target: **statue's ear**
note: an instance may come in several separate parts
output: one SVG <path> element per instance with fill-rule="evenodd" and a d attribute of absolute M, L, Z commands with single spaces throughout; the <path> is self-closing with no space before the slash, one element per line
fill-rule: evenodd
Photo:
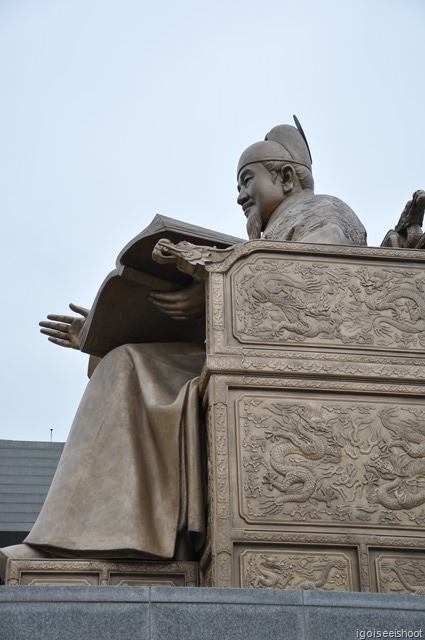
<path fill-rule="evenodd" d="M 293 166 L 289 164 L 285 164 L 281 170 L 281 175 L 283 190 L 285 194 L 289 193 L 293 190 L 294 186 L 294 178 L 295 172 Z"/>

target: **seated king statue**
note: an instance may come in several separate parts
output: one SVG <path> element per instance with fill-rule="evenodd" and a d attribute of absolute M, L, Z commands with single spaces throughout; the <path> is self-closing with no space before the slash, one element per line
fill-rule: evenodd
<path fill-rule="evenodd" d="M 7 558 L 71 557 L 119 559 L 163 559 L 188 560 L 196 558 L 204 543 L 206 523 L 205 487 L 206 477 L 202 454 L 204 438 L 197 380 L 205 359 L 205 350 L 196 344 L 167 342 L 151 344 L 127 344 L 113 349 L 100 361 L 89 382 L 78 409 L 52 484 L 39 516 L 24 543 L 0 550 L 0 570 L 3 577 Z M 340 245 L 366 245 L 366 231 L 356 215 L 344 202 L 332 196 L 315 195 L 310 152 L 301 126 L 295 118 L 296 126 L 282 125 L 273 128 L 262 141 L 249 146 L 242 154 L 237 167 L 238 201 L 246 217 L 249 238 Z M 160 311 L 183 321 L 202 316 L 205 310 L 205 286 L 203 282 L 195 282 L 181 291 L 150 293 L 150 300 Z M 84 318 L 54 315 L 40 325 L 53 343 L 79 349 L 78 336 L 84 324 Z M 86 315 L 82 309 L 71 304 L 72 309 Z"/>

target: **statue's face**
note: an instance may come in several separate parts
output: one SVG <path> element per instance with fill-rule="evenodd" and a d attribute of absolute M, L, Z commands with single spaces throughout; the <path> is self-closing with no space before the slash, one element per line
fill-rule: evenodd
<path fill-rule="evenodd" d="M 276 208 L 285 198 L 280 174 L 274 171 L 270 172 L 265 168 L 263 164 L 256 162 L 245 166 L 240 172 L 238 178 L 238 188 L 239 194 L 237 200 L 238 204 L 243 208 L 244 213 L 248 220 L 253 219 L 261 220 L 261 230 L 264 230 L 271 215 Z"/>

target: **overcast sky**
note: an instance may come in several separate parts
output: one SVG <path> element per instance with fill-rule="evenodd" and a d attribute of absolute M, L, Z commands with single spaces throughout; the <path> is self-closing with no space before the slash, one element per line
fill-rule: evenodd
<path fill-rule="evenodd" d="M 245 237 L 245 218 L 236 203 L 236 161 L 245 147 L 261 139 L 273 125 L 291 122 L 293 112 L 300 118 L 312 151 L 316 192 L 337 195 L 352 207 L 367 227 L 370 245 L 379 245 L 386 231 L 394 225 L 414 189 L 425 188 L 424 47 L 425 4 L 424 0 L 219 0 L 156 0 L 0 0 L 0 203 L 4 231 L 1 236 L 1 361 L 0 438 L 20 440 L 45 440 L 64 441 L 86 382 L 87 355 L 53 346 L 38 332 L 38 321 L 48 314 L 65 312 L 70 301 L 89 308 L 102 280 L 114 267 L 116 255 L 157 213 Z"/>

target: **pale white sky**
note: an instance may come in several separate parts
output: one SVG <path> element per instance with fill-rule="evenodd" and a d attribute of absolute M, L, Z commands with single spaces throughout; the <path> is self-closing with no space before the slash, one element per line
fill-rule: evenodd
<path fill-rule="evenodd" d="M 371 246 L 379 244 L 388 228 L 393 226 L 414 189 L 425 188 L 423 152 L 425 140 L 423 31 L 425 15 L 424 0 L 217 0 L 213 3 L 193 0 L 147 2 L 131 0 L 0 0 L 0 206 L 4 228 L 1 238 L 1 359 L 0 438 L 23 440 L 49 440 L 52 427 L 54 441 L 65 440 L 86 381 L 87 356 L 51 345 L 38 331 L 38 321 L 48 314 L 65 312 L 70 301 L 89 307 L 104 276 L 113 269 L 118 251 L 158 213 L 244 237 L 244 218 L 236 203 L 235 165 L 244 147 L 263 138 L 272 125 L 292 122 L 292 113 L 298 114 L 311 146 L 316 192 L 340 196 L 354 209 L 367 227 Z"/>

